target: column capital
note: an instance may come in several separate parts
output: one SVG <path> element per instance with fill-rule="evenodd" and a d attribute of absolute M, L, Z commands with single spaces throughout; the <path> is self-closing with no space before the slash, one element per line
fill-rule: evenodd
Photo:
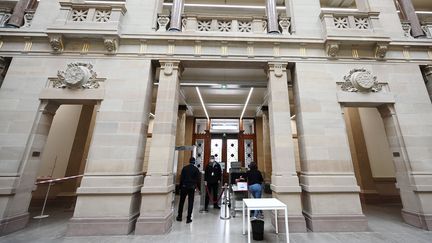
<path fill-rule="evenodd" d="M 159 60 L 159 62 L 161 66 L 161 71 L 167 76 L 171 76 L 174 70 L 175 71 L 179 71 L 179 76 L 183 69 L 179 60 Z"/>
<path fill-rule="evenodd" d="M 270 74 L 270 72 L 274 72 L 274 75 L 277 77 L 282 77 L 285 71 L 286 74 L 286 71 L 288 63 L 284 62 L 270 62 L 268 63 L 267 72 L 269 76 Z"/>

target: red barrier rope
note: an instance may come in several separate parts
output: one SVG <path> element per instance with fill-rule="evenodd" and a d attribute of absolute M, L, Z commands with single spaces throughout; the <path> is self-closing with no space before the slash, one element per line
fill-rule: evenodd
<path fill-rule="evenodd" d="M 225 190 L 225 189 L 223 186 L 222 189 L 221 194 L 219 196 L 217 200 L 218 201 L 213 201 L 213 197 L 211 196 L 207 186 L 205 186 L 208 197 L 209 199 L 209 203 L 210 201 L 213 205 L 214 204 L 218 203 L 222 196 Z"/>
<path fill-rule="evenodd" d="M 83 177 L 83 175 L 75 175 L 77 176 L 72 176 L 68 177 L 58 178 L 49 180 L 39 181 L 41 182 L 36 182 L 35 185 L 50 183 L 54 182 L 58 182 L 67 180 L 76 178 Z"/>

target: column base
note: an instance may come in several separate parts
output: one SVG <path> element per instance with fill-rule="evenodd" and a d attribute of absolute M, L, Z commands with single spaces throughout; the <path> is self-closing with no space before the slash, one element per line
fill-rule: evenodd
<path fill-rule="evenodd" d="M 432 215 L 418 214 L 420 213 L 410 212 L 403 209 L 402 209 L 401 213 L 403 218 L 406 223 L 411 225 L 425 230 L 432 231 Z"/>
<path fill-rule="evenodd" d="M 81 218 L 72 218 L 68 224 L 66 236 L 88 236 L 111 235 L 126 235 L 132 232 L 135 224 L 139 215 L 137 214 L 130 218 L 105 218 L 101 219 Z"/>
<path fill-rule="evenodd" d="M 362 215 L 334 215 L 318 216 L 314 216 L 304 212 L 305 217 L 307 226 L 311 231 L 316 232 L 358 232 L 367 231 L 368 225 L 366 216 Z"/>
<path fill-rule="evenodd" d="M 173 222 L 173 212 L 171 212 L 171 213 L 164 217 L 160 217 L 150 216 L 147 217 L 141 216 L 138 220 L 136 224 L 135 231 L 135 235 L 159 235 L 168 233 L 171 230 Z"/>
<path fill-rule="evenodd" d="M 306 222 L 304 217 L 302 216 L 288 216 L 288 220 L 289 232 L 292 233 L 302 233 L 307 232 Z M 278 220 L 277 218 L 278 226 L 278 231 L 281 233 L 286 233 L 285 230 L 285 219 L 283 214 L 281 210 L 279 213 L 278 211 Z M 271 221 L 273 226 L 275 226 L 274 213 L 273 211 L 271 214 L 272 219 Z"/>
<path fill-rule="evenodd" d="M 29 220 L 29 213 L 25 213 L 25 214 L 9 218 L 3 219 L 0 220 L 0 236 L 6 235 L 22 229 L 25 228 Z"/>

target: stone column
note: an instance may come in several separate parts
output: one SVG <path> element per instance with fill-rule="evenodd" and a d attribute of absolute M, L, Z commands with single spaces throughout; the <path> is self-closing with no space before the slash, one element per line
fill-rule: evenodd
<path fill-rule="evenodd" d="M 295 167 L 294 147 L 292 137 L 290 115 L 290 110 L 287 77 L 287 63 L 268 63 L 268 97 L 269 117 L 270 139 L 271 151 L 272 171 L 271 188 L 273 192 L 273 196 L 277 198 L 288 205 L 289 221 L 291 231 L 297 232 L 306 230 L 305 220 L 302 214 L 301 198 L 300 197 L 301 191 Z M 283 225 L 283 219 L 279 218 L 278 221 L 280 225 Z"/>
<path fill-rule="evenodd" d="M 13 12 L 7 24 L 9 26 L 16 28 L 18 28 L 22 26 L 24 22 L 24 17 L 25 11 L 30 2 L 30 0 L 19 0 L 16 4 L 14 8 Z"/>
<path fill-rule="evenodd" d="M 265 179 L 267 182 L 271 182 L 272 168 L 271 153 L 270 138 L 269 117 L 268 111 L 268 107 L 265 107 L 267 108 L 263 110 L 263 117 L 262 115 L 263 123 L 263 143 L 264 151 L 265 169 Z"/>
<path fill-rule="evenodd" d="M 21 152 L 18 147 L 0 146 L 3 155 L 0 159 L 1 164 L 11 164 L 12 161 L 19 158 L 19 165 L 6 168 L 0 172 L 0 201 L 2 202 L 0 206 L 0 235 L 7 234 L 23 228 L 27 225 L 29 216 L 28 209 L 31 198 L 31 193 L 34 188 L 34 183 L 36 180 L 37 172 L 41 162 L 41 154 L 44 148 L 55 113 L 60 105 L 45 101 L 39 106 L 39 111 L 36 116 L 30 133 L 24 135 L 28 136 L 26 146 Z M 17 134 L 17 131 L 21 124 L 16 124 L 15 128 L 12 124 L 10 127 L 16 129 L 8 140 L 3 134 L 4 141 L 13 141 L 13 137 L 22 137 L 22 134 Z M 9 150 L 8 154 L 3 153 L 5 149 Z"/>
<path fill-rule="evenodd" d="M 186 145 L 185 142 L 186 122 L 186 115 L 187 107 L 184 105 L 180 106 L 179 105 L 178 116 L 177 128 L 176 137 L 176 146 L 182 146 Z M 179 183 L 180 175 L 183 166 L 188 164 L 189 162 L 189 158 L 185 158 L 185 151 L 179 151 L 178 153 L 178 157 L 176 175 L 176 183 Z"/>
<path fill-rule="evenodd" d="M 174 0 L 173 3 L 171 11 L 171 15 L 170 26 L 169 31 L 181 31 L 182 29 L 182 16 L 184 5 L 184 0 Z"/>
<path fill-rule="evenodd" d="M 413 4 L 411 0 L 399 0 L 399 2 L 406 17 L 409 22 L 410 22 L 411 26 L 411 32 L 413 37 L 417 37 L 424 36 L 425 34 L 422 29 L 417 15 L 414 8 Z"/>
<path fill-rule="evenodd" d="M 266 5 L 267 25 L 267 32 L 270 33 L 274 34 L 278 34 L 280 33 L 279 29 L 278 20 L 278 15 L 276 5 L 276 0 L 266 0 Z"/>
<path fill-rule="evenodd" d="M 136 226 L 135 234 L 163 234 L 169 231 L 172 226 L 174 194 L 173 196 L 174 184 L 173 172 L 174 154 L 178 114 L 180 61 L 160 61 L 161 65 L 153 131 L 152 136 L 152 143 L 150 149 L 149 163 L 147 172 L 141 192 L 142 196 L 141 209 L 141 213 Z"/>

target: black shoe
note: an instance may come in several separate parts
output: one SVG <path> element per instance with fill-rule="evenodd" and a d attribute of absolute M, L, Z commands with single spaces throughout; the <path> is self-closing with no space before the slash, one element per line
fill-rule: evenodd
<path fill-rule="evenodd" d="M 182 221 L 182 217 L 179 216 L 175 219 L 180 222 Z"/>
<path fill-rule="evenodd" d="M 192 222 L 192 221 L 193 220 L 188 218 L 186 221 L 187 225 L 188 224 Z"/>
<path fill-rule="evenodd" d="M 221 208 L 217 205 L 214 205 L 214 209 L 219 209 Z"/>

